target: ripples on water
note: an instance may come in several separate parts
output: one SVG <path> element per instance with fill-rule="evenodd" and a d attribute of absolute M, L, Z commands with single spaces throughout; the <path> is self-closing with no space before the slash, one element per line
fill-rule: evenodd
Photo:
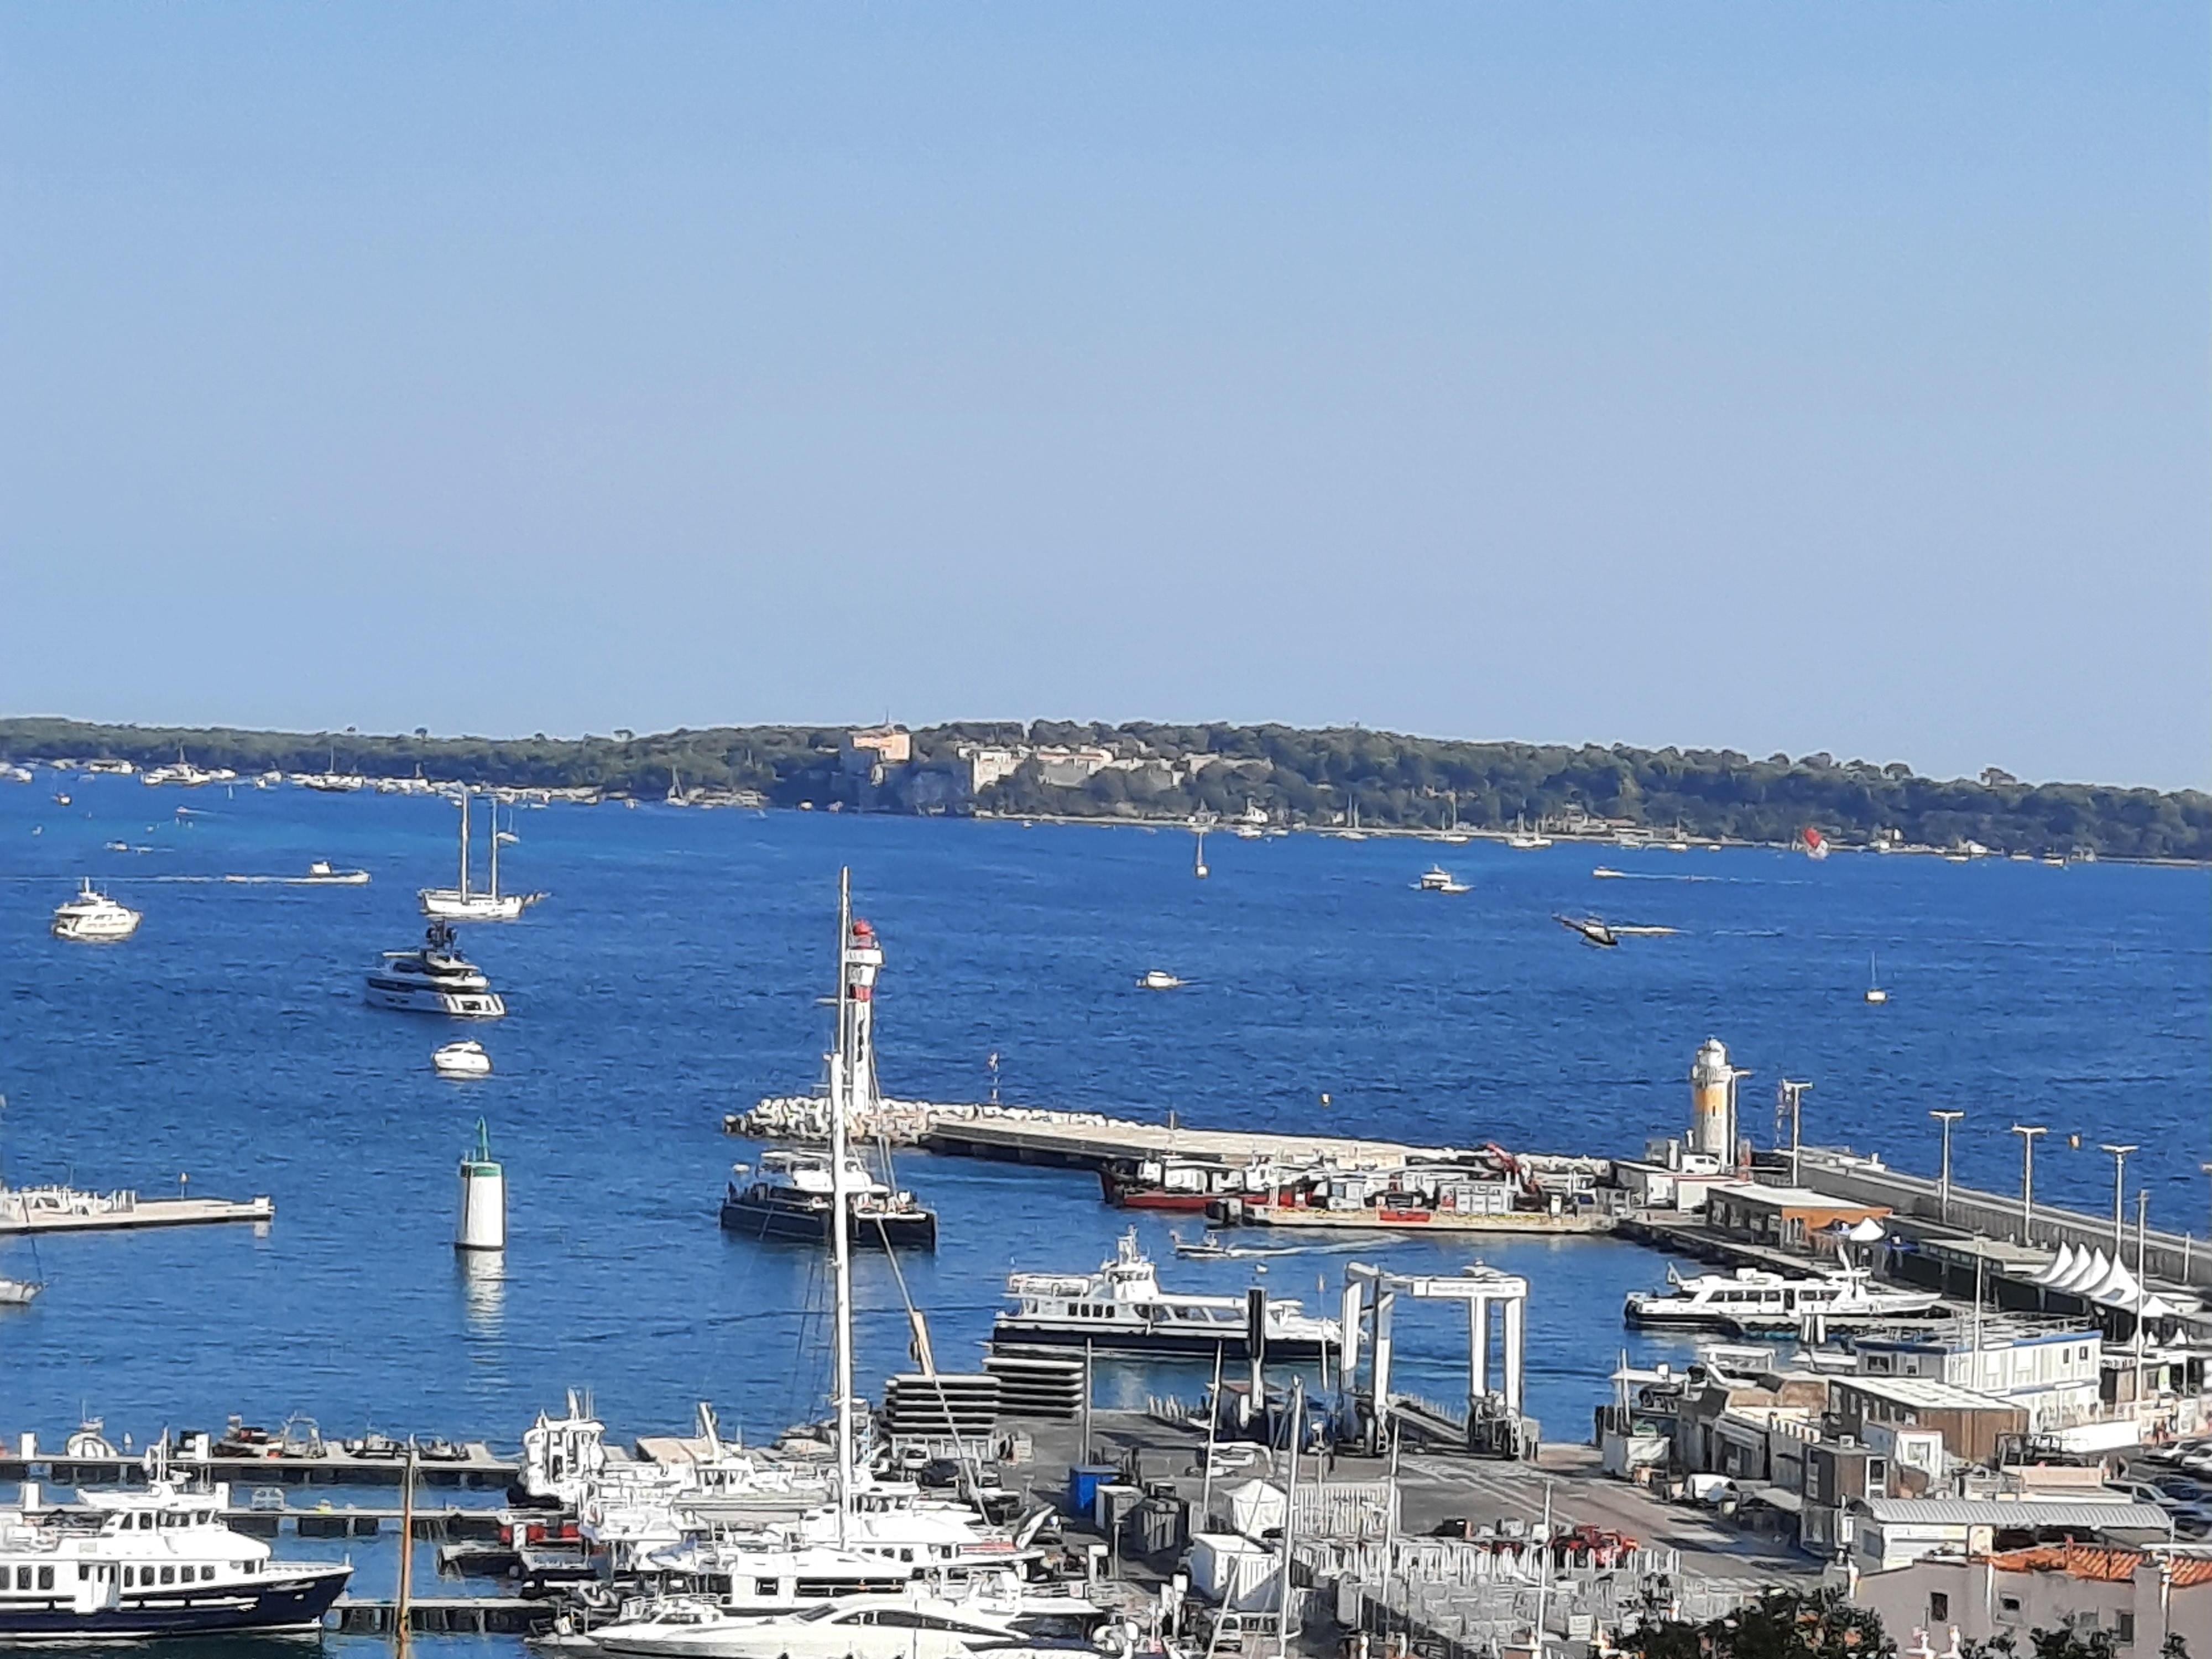
<path fill-rule="evenodd" d="M 2208 885 L 2204 871 L 1784 854 L 1211 837 L 1200 883 L 1183 832 L 644 807 L 521 811 L 502 875 L 554 896 L 519 925 L 465 929 L 465 947 L 508 996 L 510 1018 L 478 1030 L 499 1069 L 482 1084 L 434 1079 L 428 1054 L 454 1027 L 364 1006 L 360 976 L 379 952 L 419 939 L 414 888 L 450 880 L 453 809 L 438 799 L 147 788 L 131 780 L 71 779 L 72 807 L 54 806 L 41 785 L 0 788 L 0 959 L 6 982 L 0 1155 L 12 1180 L 274 1195 L 278 1219 L 264 1237 L 232 1228 L 44 1241 L 45 1297 L 0 1322 L 0 1431 L 59 1435 L 87 1408 L 119 1434 L 313 1415 L 332 1435 L 378 1428 L 512 1441 L 535 1407 L 582 1383 L 623 1434 L 680 1428 L 701 1397 L 758 1437 L 817 1407 L 825 1369 L 813 1258 L 724 1238 L 714 1212 L 727 1164 L 751 1150 L 720 1133 L 723 1112 L 811 1085 L 825 1042 L 837 866 L 887 943 L 879 1031 L 884 1088 L 903 1097 L 980 1098 L 994 1050 L 1008 1099 L 1228 1124 L 1615 1154 L 1680 1128 L 1692 1049 L 1717 1035 L 1746 1067 L 1746 1126 L 1761 1137 L 1776 1078 L 1812 1078 L 1805 1133 L 1933 1171 L 1932 1106 L 1965 1108 L 1954 1158 L 1962 1182 L 2016 1187 L 2015 1120 L 2049 1122 L 2036 1190 L 2094 1210 L 2110 1203 L 2109 1138 L 2136 1139 L 2156 1222 L 2206 1231 Z M 1101 1207 L 1091 1177 L 913 1157 L 899 1174 L 942 1212 L 941 1249 L 908 1271 L 946 1364 L 973 1356 L 1008 1268 L 1094 1266 L 1127 1218 Z M 1395 1249 L 1393 1262 L 1445 1270 L 1477 1255 L 1533 1279 L 1530 1401 L 1554 1437 L 1583 1438 L 1622 1335 L 1611 1309 L 1662 1266 L 1637 1248 L 1596 1242 L 1418 1243 Z M 456 1162 L 481 1114 L 509 1175 L 511 1244 L 497 1269 L 472 1274 L 450 1249 Z M 147 913 L 137 938 L 106 949 L 51 941 L 45 920 L 83 872 Z M 864 1378 L 905 1364 L 896 1291 L 880 1261 L 860 1262 Z M 319 856 L 374 872 L 366 889 L 246 886 L 161 878 L 298 872 Z M 1465 1339 L 1443 1321 L 1410 1340 L 1411 1386 L 1449 1394 Z M 1550 919 L 1590 911 L 1682 931 L 1595 951 Z M 1340 1256 L 1271 1263 L 1277 1293 L 1336 1293 Z M 1175 1263 L 1170 1281 L 1237 1290 L 1250 1263 Z M 1129 1371 L 1105 1376 L 1101 1397 L 1201 1385 Z M 1473 889 L 1448 897 L 1412 890 L 1439 858 Z M 1134 988 L 1151 966 L 1191 981 L 1166 994 Z M 1862 1002 L 1871 952 L 1892 1002 Z M 28 1247 L 11 1244 L 0 1271 L 31 1268 Z M 1662 880 L 1593 880 L 1597 864 Z M 1137 1223 L 1163 1259 L 1166 1225 Z"/>

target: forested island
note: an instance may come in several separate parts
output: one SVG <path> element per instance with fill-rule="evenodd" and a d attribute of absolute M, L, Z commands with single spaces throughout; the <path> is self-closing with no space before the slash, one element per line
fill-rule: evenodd
<path fill-rule="evenodd" d="M 1747 842 L 1789 842 L 1809 825 L 1844 846 L 1875 842 L 2052 855 L 2212 861 L 2212 794 L 2081 784 L 2022 782 L 1994 768 L 1971 780 L 1925 778 L 1904 763 L 1778 754 L 1757 760 L 1735 750 L 1462 741 L 1356 728 L 1302 729 L 1282 726 L 964 722 L 927 727 L 726 726 L 648 734 L 490 738 L 99 725 L 56 719 L 0 720 L 0 759 L 21 766 L 66 759 L 197 768 L 337 780 L 416 778 L 709 804 L 737 802 L 819 809 L 1185 821 L 1206 816 L 1291 827 L 1500 830 L 1516 825 L 1596 836 L 1638 830 Z"/>

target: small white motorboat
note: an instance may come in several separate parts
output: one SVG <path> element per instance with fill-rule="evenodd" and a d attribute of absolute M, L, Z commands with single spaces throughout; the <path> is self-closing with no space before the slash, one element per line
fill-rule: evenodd
<path fill-rule="evenodd" d="M 1167 970 L 1154 969 L 1146 971 L 1137 982 L 1139 988 L 1158 991 L 1164 991 L 1182 988 L 1185 982 Z"/>
<path fill-rule="evenodd" d="M 327 860 L 318 860 L 311 862 L 306 876 L 297 878 L 301 884 L 334 884 L 357 885 L 368 884 L 370 878 L 369 872 L 362 869 L 337 869 Z"/>
<path fill-rule="evenodd" d="M 40 1281 L 25 1281 L 0 1277 L 0 1307 L 28 1307 L 44 1287 Z"/>
<path fill-rule="evenodd" d="M 463 1040 L 445 1045 L 434 1050 L 432 1058 L 434 1067 L 440 1075 L 459 1078 L 483 1077 L 491 1074 L 492 1063 L 488 1054 L 480 1042 L 473 1040 Z"/>
<path fill-rule="evenodd" d="M 1432 866 L 1415 884 L 1417 890 L 1445 894 L 1462 894 L 1470 890 L 1468 884 L 1458 881 L 1440 866 Z"/>

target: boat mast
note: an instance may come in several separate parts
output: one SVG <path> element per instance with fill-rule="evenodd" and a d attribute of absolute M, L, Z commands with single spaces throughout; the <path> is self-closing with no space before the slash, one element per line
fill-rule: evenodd
<path fill-rule="evenodd" d="M 497 798 L 495 793 L 488 795 L 489 809 L 490 828 L 489 861 L 489 897 L 495 902 L 499 894 L 497 863 L 498 860 L 499 830 L 497 817 Z"/>
<path fill-rule="evenodd" d="M 847 1545 L 854 1464 L 849 1216 L 846 1188 L 848 1151 L 847 1104 L 849 1097 L 855 985 L 851 961 L 851 914 L 848 868 L 840 868 L 838 915 L 838 1012 L 836 1049 L 830 1064 L 830 1145 L 831 1227 L 834 1269 L 834 1372 L 836 1428 L 836 1543 Z"/>
<path fill-rule="evenodd" d="M 469 890 L 470 789 L 465 783 L 461 793 L 459 842 L 459 867 L 458 896 L 464 902 L 468 898 Z"/>

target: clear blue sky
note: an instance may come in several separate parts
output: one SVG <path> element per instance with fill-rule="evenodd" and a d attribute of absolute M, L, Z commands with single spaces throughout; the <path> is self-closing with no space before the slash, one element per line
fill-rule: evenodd
<path fill-rule="evenodd" d="M 1066 5 L 7 5 L 0 23 L 0 708 L 110 719 L 527 733 L 773 720 L 1050 716 L 1358 721 L 1442 734 L 1712 744 L 2172 786 L 2212 782 L 2212 222 L 2203 4 Z"/>

